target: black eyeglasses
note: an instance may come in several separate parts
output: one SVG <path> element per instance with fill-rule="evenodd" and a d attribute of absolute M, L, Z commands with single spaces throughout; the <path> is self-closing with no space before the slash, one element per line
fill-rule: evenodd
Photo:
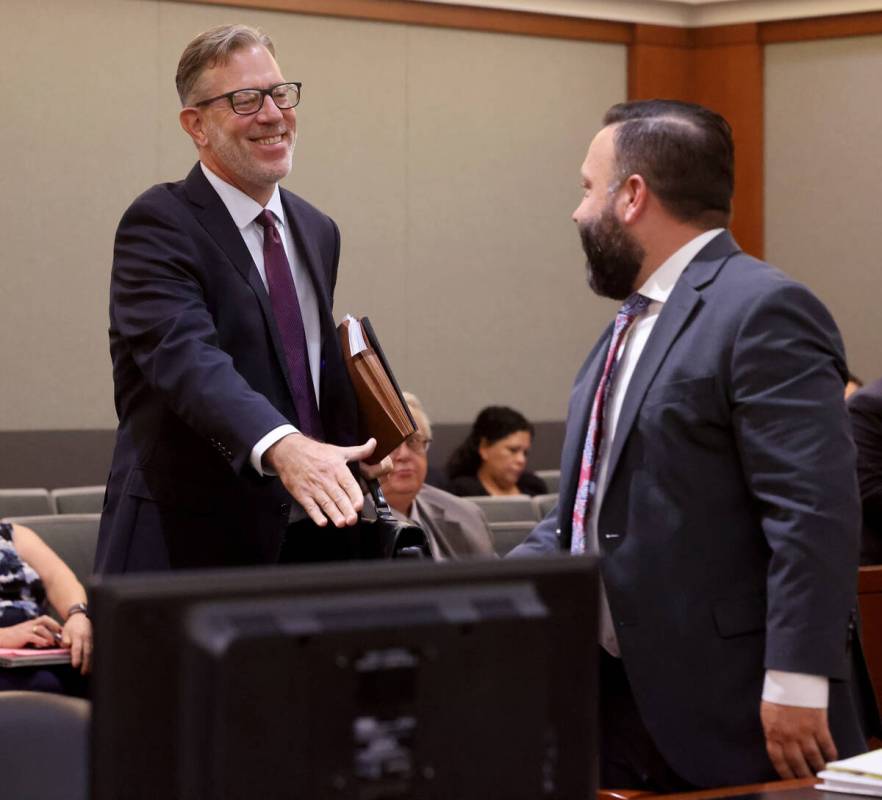
<path fill-rule="evenodd" d="M 288 82 L 274 85 L 267 89 L 249 88 L 237 90 L 194 103 L 193 106 L 203 106 L 222 99 L 227 99 L 233 111 L 240 115 L 250 115 L 258 113 L 263 106 L 265 96 L 269 96 L 280 110 L 286 110 L 296 107 L 300 101 L 302 82 Z"/>

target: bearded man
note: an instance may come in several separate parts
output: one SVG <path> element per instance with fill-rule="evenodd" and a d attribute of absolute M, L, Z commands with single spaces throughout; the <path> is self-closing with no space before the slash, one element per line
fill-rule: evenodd
<path fill-rule="evenodd" d="M 561 503 L 513 554 L 518 556 L 561 550 L 602 555 L 600 648 L 601 782 L 606 786 L 671 791 L 809 775 L 833 759 L 865 750 L 861 722 L 872 721 L 876 706 L 865 692 L 867 718 L 859 721 L 850 683 L 862 665 L 855 623 L 860 508 L 855 477 L 855 452 L 842 393 L 847 374 L 841 338 L 831 315 L 809 290 L 772 267 L 743 253 L 726 229 L 732 206 L 734 149 L 730 127 L 720 115 L 693 104 L 658 100 L 619 104 L 609 110 L 582 166 L 584 197 L 573 215 L 582 237 L 592 290 L 625 303 L 575 378 L 562 457 Z"/>
<path fill-rule="evenodd" d="M 372 454 L 374 442 L 357 443 L 355 399 L 346 373 L 331 311 L 340 249 L 339 229 L 331 219 L 278 184 L 291 170 L 301 84 L 283 77 L 269 36 L 244 25 L 217 26 L 195 38 L 183 51 L 176 74 L 181 126 L 196 146 L 199 161 L 184 181 L 156 185 L 136 199 L 122 218 L 116 235 L 110 293 L 110 345 L 119 426 L 97 548 L 96 571 L 125 572 L 347 558 L 364 499 L 349 464 Z"/>

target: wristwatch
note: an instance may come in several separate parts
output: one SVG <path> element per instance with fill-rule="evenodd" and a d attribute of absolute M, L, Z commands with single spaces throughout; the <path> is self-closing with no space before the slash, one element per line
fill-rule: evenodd
<path fill-rule="evenodd" d="M 67 619 L 76 614 L 82 613 L 88 617 L 88 610 L 87 603 L 77 603 L 70 606 L 67 612 Z"/>

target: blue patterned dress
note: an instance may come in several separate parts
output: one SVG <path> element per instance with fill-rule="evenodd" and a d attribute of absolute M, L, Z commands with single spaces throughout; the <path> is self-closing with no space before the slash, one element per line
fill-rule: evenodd
<path fill-rule="evenodd" d="M 0 522 L 0 627 L 8 627 L 37 617 L 46 612 L 46 593 L 42 582 L 35 570 L 20 558 L 12 540 L 12 525 Z M 85 696 L 87 684 L 76 672 L 66 665 L 43 667 L 20 667 L 9 669 L 0 669 L 0 691 L 15 690 L 51 692 Z"/>
<path fill-rule="evenodd" d="M 12 526 L 7 523 L 0 523 L 0 627 L 8 627 L 39 616 L 44 613 L 46 597 L 43 584 L 37 573 L 19 556 L 12 539 Z"/>

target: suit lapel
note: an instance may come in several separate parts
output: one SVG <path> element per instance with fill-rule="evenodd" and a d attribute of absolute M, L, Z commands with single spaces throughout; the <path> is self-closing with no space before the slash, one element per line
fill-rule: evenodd
<path fill-rule="evenodd" d="M 198 162 L 185 180 L 185 191 L 194 208 L 195 216 L 216 242 L 225 255 L 253 290 L 260 306 L 272 343 L 278 365 L 283 374 L 290 393 L 290 379 L 280 336 L 267 292 L 240 232 L 223 202 L 203 174 L 201 166 Z"/>
<path fill-rule="evenodd" d="M 621 453 L 649 387 L 673 344 L 701 301 L 700 288 L 712 281 L 726 260 L 739 249 L 729 233 L 725 231 L 712 240 L 692 261 L 677 281 L 668 299 L 664 304 L 636 366 L 623 401 L 609 455 L 607 484 L 611 483 Z"/>

